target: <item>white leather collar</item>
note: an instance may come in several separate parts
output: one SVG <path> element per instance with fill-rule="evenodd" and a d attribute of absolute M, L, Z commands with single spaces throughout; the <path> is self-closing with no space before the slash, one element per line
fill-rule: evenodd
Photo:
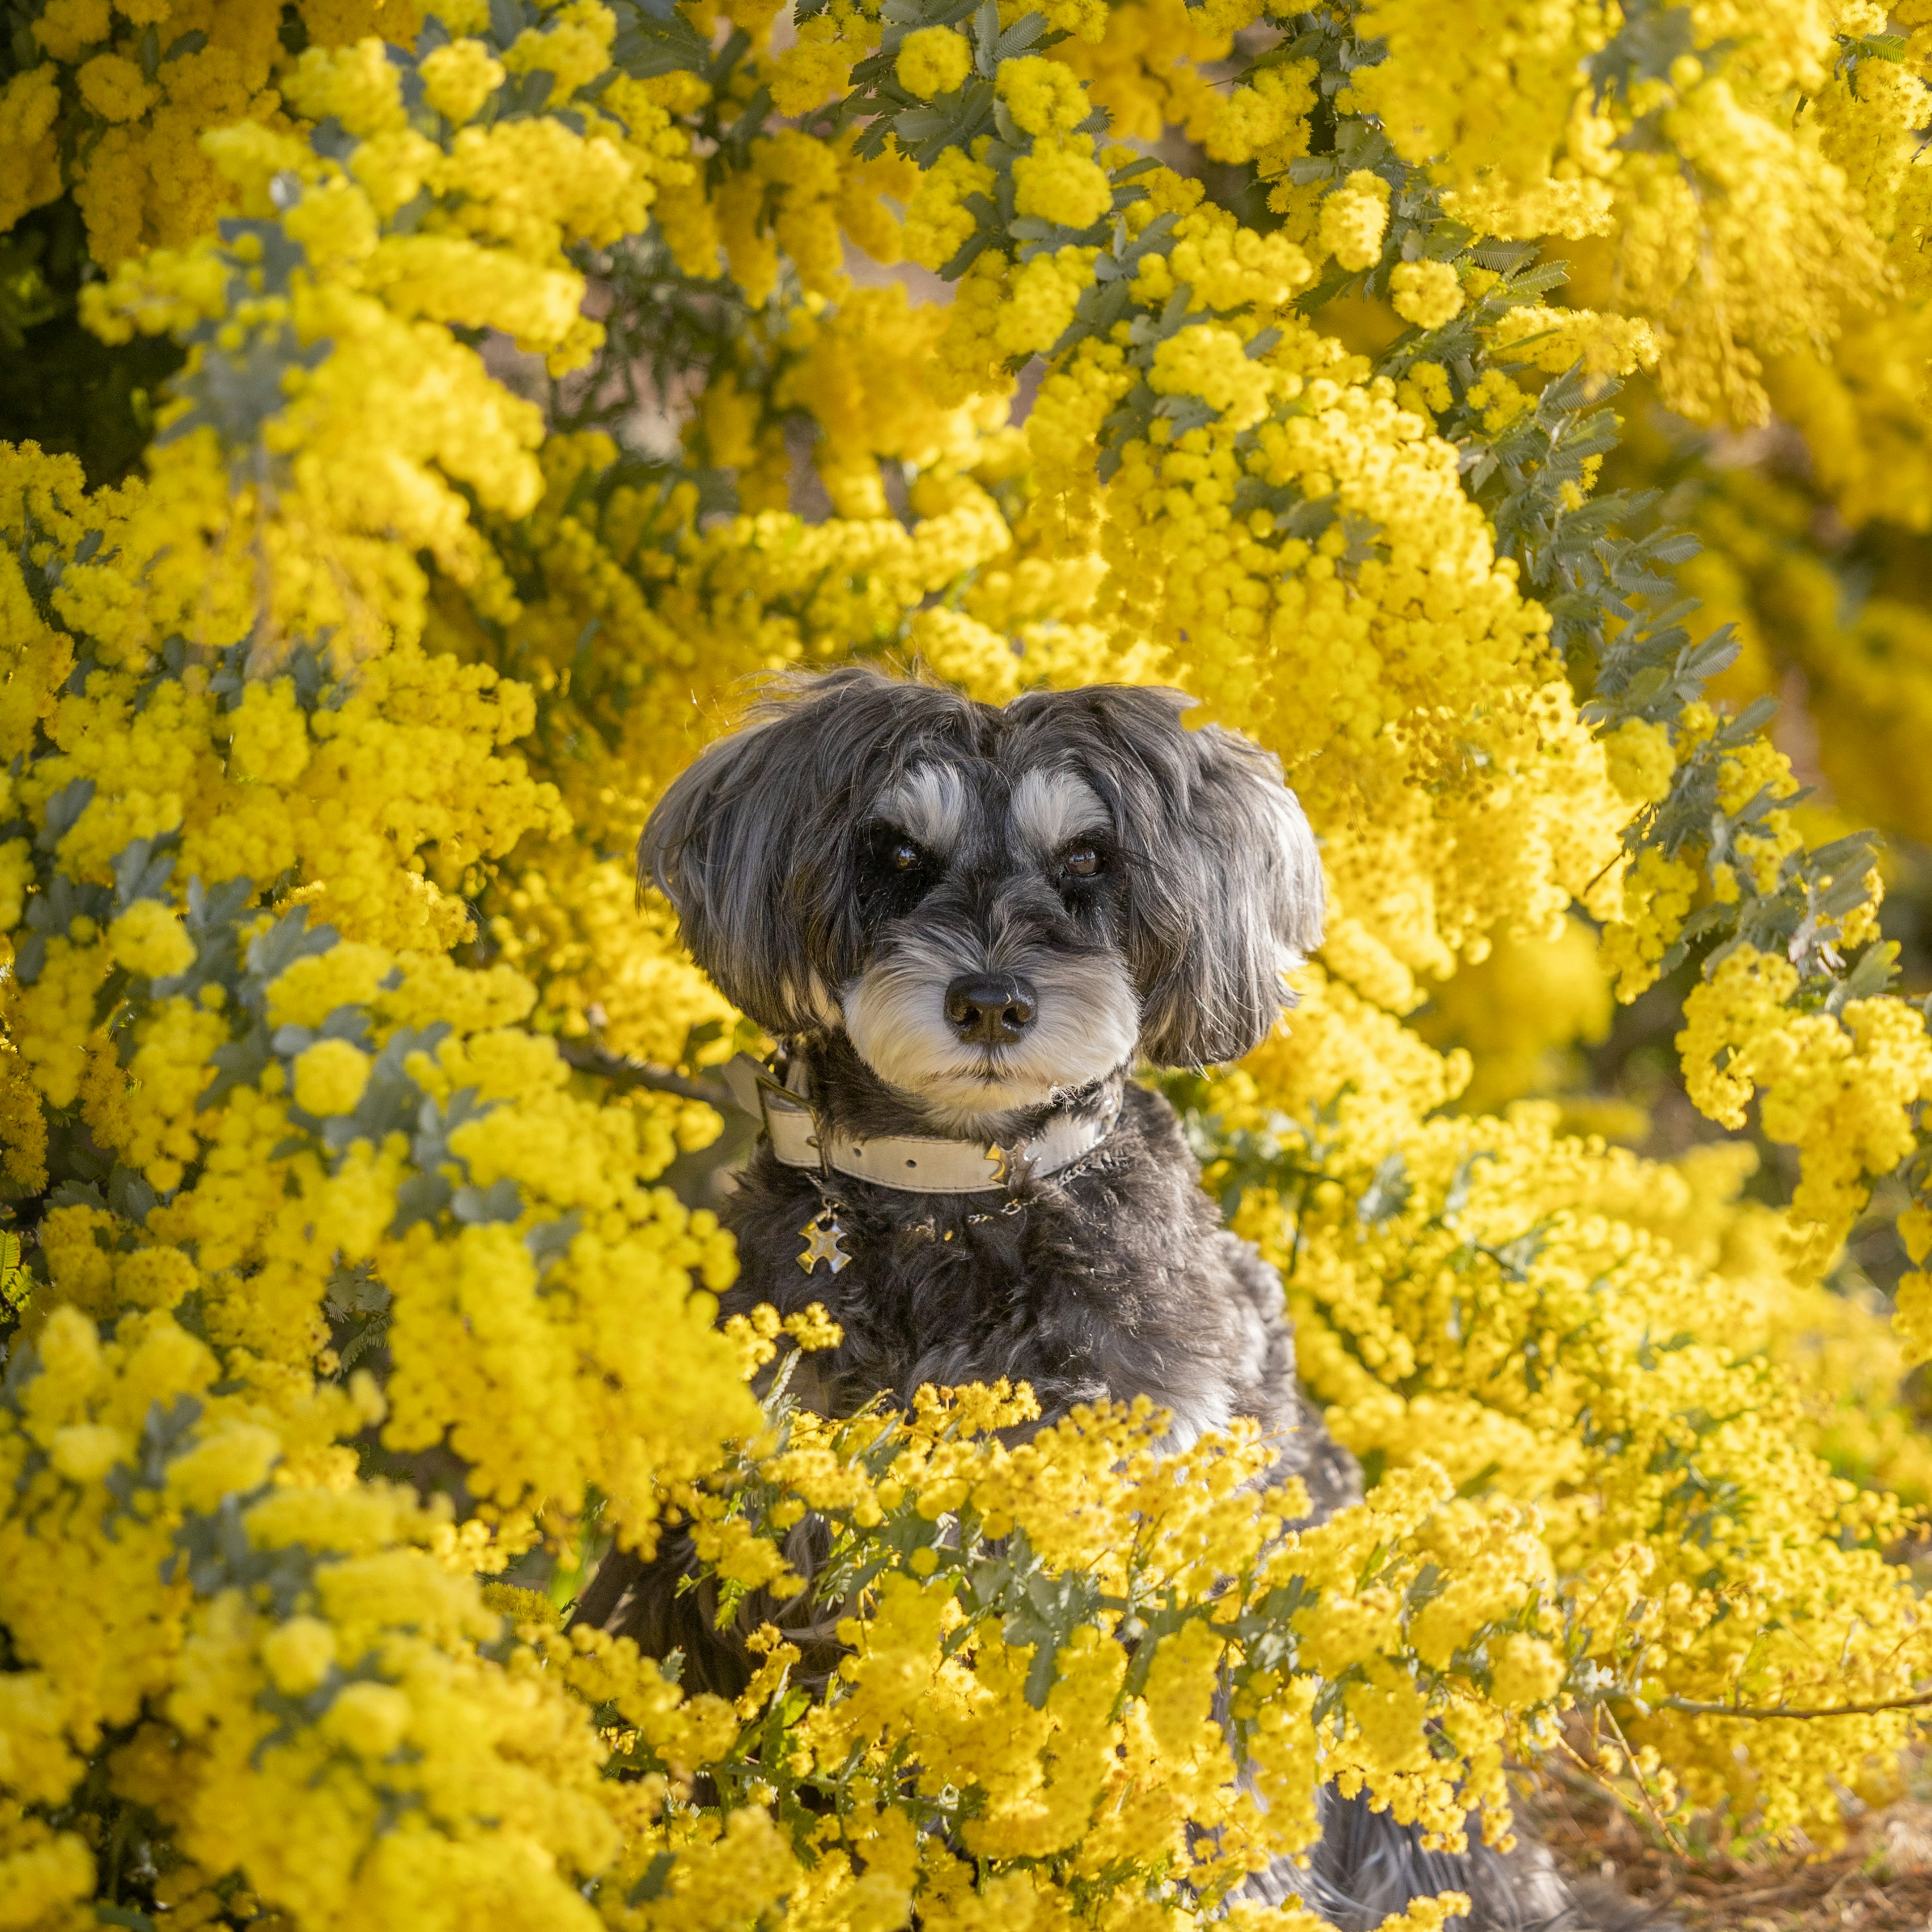
<path fill-rule="evenodd" d="M 1044 1178 L 1070 1166 L 1099 1145 L 1112 1130 L 1117 1118 L 1058 1118 L 1039 1132 L 1007 1146 L 939 1137 L 884 1136 L 868 1138 L 836 1130 L 824 1146 L 816 1116 L 804 1097 L 776 1081 L 766 1068 L 742 1054 L 722 1070 L 734 1097 L 747 1112 L 762 1119 L 777 1158 L 787 1166 L 823 1171 L 825 1168 L 873 1184 L 914 1193 L 1017 1192 L 1030 1180 Z"/>

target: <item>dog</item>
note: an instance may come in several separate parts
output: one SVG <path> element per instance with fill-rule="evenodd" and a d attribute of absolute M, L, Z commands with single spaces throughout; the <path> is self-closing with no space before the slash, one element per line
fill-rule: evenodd
<path fill-rule="evenodd" d="M 936 685 L 856 666 L 783 680 L 737 732 L 712 744 L 665 793 L 640 839 L 639 878 L 669 896 L 690 953 L 728 999 L 784 1046 L 745 1097 L 766 1129 L 722 1212 L 740 1261 L 721 1312 L 822 1303 L 844 1331 L 838 1346 L 795 1358 L 791 1390 L 809 1408 L 843 1416 L 880 1396 L 907 1403 L 920 1385 L 1024 1381 L 1049 1422 L 1078 1403 L 1146 1396 L 1169 1414 L 1174 1445 L 1247 1416 L 1280 1445 L 1272 1476 L 1301 1478 L 1316 1522 L 1361 1496 L 1360 1469 L 1300 1394 L 1280 1277 L 1220 1222 L 1168 1102 L 1130 1078 L 1138 1064 L 1185 1069 L 1238 1059 L 1267 1036 L 1292 998 L 1283 978 L 1319 943 L 1324 890 L 1317 842 L 1274 758 L 1225 728 L 1183 728 L 1183 693 L 1126 686 L 1029 692 L 996 709 Z M 1296 1897 L 1338 1928 L 1372 1927 L 1416 1897 L 1454 1888 L 1472 1895 L 1471 1932 L 1578 1932 L 1651 1923 L 1622 1899 L 1585 1900 L 1561 1880 L 1546 1851 L 1426 1852 L 1411 1830 L 1329 1789 L 1307 1866 L 1281 1859 L 1252 1886 L 1270 1903 Z M 688 1537 L 668 1536 L 652 1560 L 617 1551 L 605 1559 L 575 1614 L 658 1655 L 681 1651 L 686 1683 L 734 1695 L 750 1675 L 741 1634 L 766 1607 L 718 1629 L 706 1592 L 677 1588 L 694 1568 Z"/>

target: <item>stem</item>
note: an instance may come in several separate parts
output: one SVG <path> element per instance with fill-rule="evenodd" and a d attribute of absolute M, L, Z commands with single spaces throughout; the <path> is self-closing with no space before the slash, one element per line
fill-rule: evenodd
<path fill-rule="evenodd" d="M 673 1094 L 724 1109 L 736 1105 L 722 1081 L 682 1075 L 670 1068 L 616 1054 L 586 1040 L 559 1042 L 559 1054 L 572 1066 L 623 1090 L 640 1088 Z"/>
<path fill-rule="evenodd" d="M 1645 1776 L 1637 1764 L 1636 1756 L 1612 1713 L 1606 1709 L 1604 1712 L 1624 1757 L 1626 1766 L 1654 1827 L 1665 1842 L 1681 1856 L 1688 1856 L 1688 1849 L 1666 1823 L 1651 1796 Z"/>
<path fill-rule="evenodd" d="M 1652 1710 L 1667 1710 L 1694 1716 L 1718 1716 L 1757 1720 L 1774 1719 L 1808 1720 L 1876 1714 L 1932 1707 L 1932 1690 L 1904 1697 L 1870 1702 L 1816 1708 L 1742 1706 L 1720 1702 L 1698 1702 L 1672 1696 L 1655 1700 L 1640 1700 L 1628 1691 L 1610 1694 L 1631 1702 L 1641 1702 Z"/>

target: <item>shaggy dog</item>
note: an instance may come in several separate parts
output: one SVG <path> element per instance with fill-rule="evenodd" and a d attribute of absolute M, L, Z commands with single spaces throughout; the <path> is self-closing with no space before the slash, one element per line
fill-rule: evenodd
<path fill-rule="evenodd" d="M 1183 730 L 1180 693 L 1122 686 L 1028 694 L 998 710 L 935 687 L 853 668 L 792 681 L 673 784 L 643 832 L 639 872 L 670 896 L 691 953 L 731 1001 L 785 1046 L 772 1075 L 745 1095 L 766 1129 L 724 1212 L 741 1262 L 724 1311 L 822 1303 L 844 1330 L 841 1345 L 798 1361 L 791 1388 L 812 1408 L 846 1415 L 881 1393 L 904 1402 L 921 1385 L 1024 1380 L 1049 1421 L 1078 1402 L 1146 1395 L 1172 1414 L 1174 1443 L 1249 1416 L 1280 1444 L 1274 1474 L 1304 1479 L 1317 1521 L 1361 1495 L 1359 1471 L 1300 1396 L 1280 1279 L 1252 1248 L 1222 1228 L 1168 1105 L 1129 1077 L 1137 1062 L 1185 1068 L 1238 1058 L 1269 1033 L 1288 997 L 1282 979 L 1319 940 L 1323 892 L 1317 845 L 1274 758 L 1226 729 Z M 1254 1887 L 1272 1901 L 1297 1894 L 1338 1927 L 1370 1927 L 1415 1896 L 1455 1887 L 1475 1900 L 1472 1926 L 1522 1932 L 1636 1924 L 1624 1901 L 1580 1902 L 1540 1851 L 1430 1854 L 1385 1815 L 1324 1792 L 1323 1835 L 1306 1869 L 1282 1859 Z M 634 1636 L 652 1654 L 682 1650 L 686 1683 L 734 1693 L 749 1673 L 738 1628 L 715 1628 L 705 1592 L 676 1589 L 692 1563 L 688 1538 L 670 1538 L 652 1562 L 614 1552 L 586 1593 L 579 1619 Z"/>

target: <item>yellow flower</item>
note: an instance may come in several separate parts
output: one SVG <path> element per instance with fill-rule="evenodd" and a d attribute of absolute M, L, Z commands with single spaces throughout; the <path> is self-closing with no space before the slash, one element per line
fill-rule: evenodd
<path fill-rule="evenodd" d="M 277 1625 L 262 1641 L 260 1655 L 277 1689 L 289 1696 L 304 1696 L 321 1684 L 337 1657 L 334 1634 L 328 1623 L 313 1616 L 298 1616 Z"/>
<path fill-rule="evenodd" d="M 1042 142 L 1036 144 L 1032 153 L 1017 158 L 1013 166 L 1016 211 L 1022 215 L 1045 218 L 1069 228 L 1084 228 L 1101 219 L 1110 209 L 1112 188 L 1103 170 L 1074 147 L 1052 146 Z"/>
<path fill-rule="evenodd" d="M 50 1454 L 54 1468 L 71 1481 L 85 1484 L 98 1481 L 114 1465 L 127 1459 L 132 1444 L 118 1429 L 104 1425 L 81 1424 L 60 1429 L 54 1436 Z"/>
<path fill-rule="evenodd" d="M 154 91 L 144 80 L 140 68 L 134 62 L 117 54 L 104 53 L 96 56 L 80 68 L 76 77 L 82 100 L 106 122 L 117 122 L 134 121 L 145 113 L 156 98 Z"/>
<path fill-rule="evenodd" d="M 194 945 L 178 915 L 161 900 L 140 900 L 113 922 L 109 935 L 117 962 L 133 971 L 154 978 L 164 978 L 183 973 L 194 958 Z"/>
<path fill-rule="evenodd" d="M 1358 271 L 1371 268 L 1380 257 L 1391 193 L 1388 182 L 1369 170 L 1355 170 L 1322 202 L 1319 230 L 1321 244 L 1346 270 Z"/>
<path fill-rule="evenodd" d="M 1016 124 L 1028 134 L 1045 137 L 1070 134 L 1090 112 L 1085 93 L 1075 74 L 1060 64 L 1039 56 L 1028 56 L 1000 62 L 994 86 Z"/>
<path fill-rule="evenodd" d="M 370 1070 L 368 1056 L 350 1042 L 341 1039 L 324 1039 L 304 1049 L 294 1062 L 292 1090 L 296 1104 L 308 1112 L 322 1118 L 353 1112 L 365 1088 Z"/>
<path fill-rule="evenodd" d="M 262 1486 L 280 1454 L 281 1442 L 275 1431 L 260 1425 L 237 1421 L 226 1424 L 169 1464 L 166 1479 L 170 1492 L 188 1508 L 212 1513 L 226 1496 L 247 1494 Z"/>
<path fill-rule="evenodd" d="M 1427 260 L 1398 264 L 1391 272 L 1390 281 L 1392 304 L 1404 320 L 1426 331 L 1441 328 L 1462 310 L 1463 295 L 1454 267 L 1447 262 Z"/>
<path fill-rule="evenodd" d="M 1238 431 L 1252 428 L 1265 416 L 1274 385 L 1268 366 L 1247 355 L 1240 337 L 1232 330 L 1208 323 L 1185 328 L 1157 345 L 1148 380 L 1156 394 L 1197 395 L 1222 413 L 1231 429 Z"/>
<path fill-rule="evenodd" d="M 1668 795 L 1676 764 L 1668 727 L 1636 718 L 1627 718 L 1604 740 L 1606 773 L 1620 794 L 1634 804 L 1660 800 Z"/>
<path fill-rule="evenodd" d="M 432 50 L 420 64 L 425 99 L 430 106 L 458 126 L 471 120 L 506 77 L 503 65 L 481 40 L 461 38 Z"/>
<path fill-rule="evenodd" d="M 1565 1674 L 1563 1658 L 1546 1640 L 1516 1632 L 1503 1638 L 1492 1646 L 1492 1691 L 1498 1702 L 1507 1708 L 1516 1709 L 1554 1698 Z"/>
<path fill-rule="evenodd" d="M 368 1760 L 380 1761 L 393 1752 L 403 1741 L 410 1726 L 411 1706 L 405 1692 L 392 1685 L 360 1680 L 344 1685 L 332 1702 L 320 1724 L 324 1733 Z"/>
<path fill-rule="evenodd" d="M 32 36 L 54 60 L 69 63 L 76 61 L 83 47 L 107 39 L 111 26 L 108 0 L 50 0 L 32 26 Z"/>
<path fill-rule="evenodd" d="M 910 92 L 928 100 L 952 92 L 962 86 L 971 66 L 971 49 L 964 34 L 952 27 L 933 26 L 916 29 L 902 40 L 895 70 L 898 82 Z"/>

